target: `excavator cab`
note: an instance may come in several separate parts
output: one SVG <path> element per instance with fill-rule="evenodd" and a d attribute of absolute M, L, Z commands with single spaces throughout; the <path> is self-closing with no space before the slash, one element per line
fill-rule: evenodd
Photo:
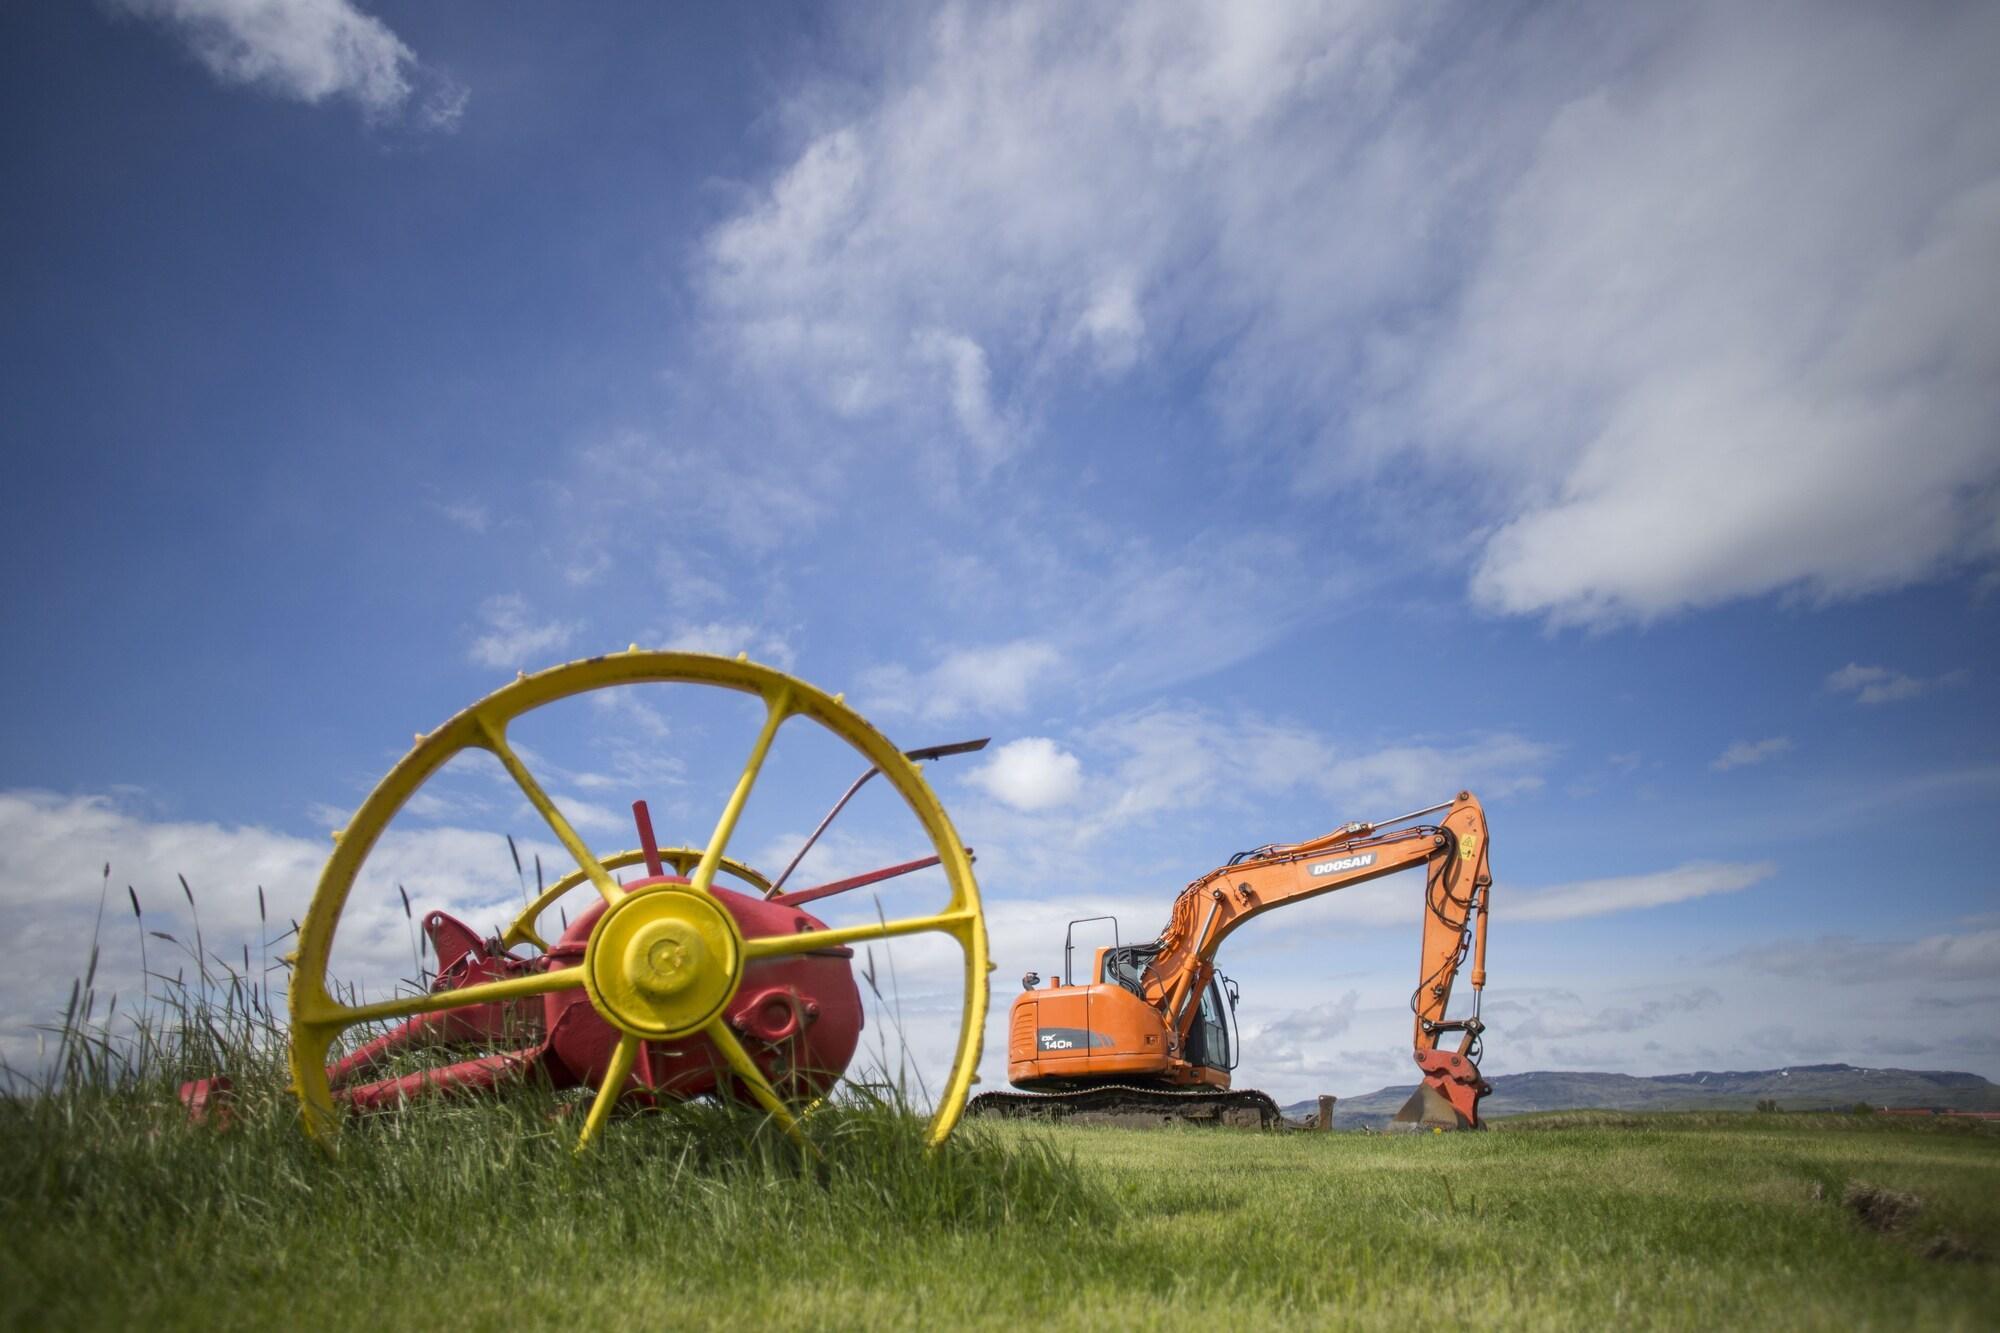
<path fill-rule="evenodd" d="M 1217 974 L 1201 993 L 1195 1022 L 1191 1025 L 1183 1054 L 1190 1063 L 1227 1073 L 1236 1067 L 1236 1044 L 1232 1039 L 1231 1027 L 1234 1021 L 1237 992 L 1236 983 Z"/>
<path fill-rule="evenodd" d="M 1238 987 L 1231 978 L 1216 973 L 1200 994 L 1195 1020 L 1189 1031 L 1182 1055 L 1190 1064 L 1226 1073 L 1236 1068 L 1238 1043 L 1233 1038 Z M 1116 946 L 1100 951 L 1098 982 L 1122 987 L 1136 997 L 1145 999 L 1144 972 L 1158 950 L 1147 946 Z"/>

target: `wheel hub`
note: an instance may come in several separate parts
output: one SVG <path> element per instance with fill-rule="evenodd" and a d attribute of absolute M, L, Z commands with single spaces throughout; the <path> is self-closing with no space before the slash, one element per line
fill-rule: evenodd
<path fill-rule="evenodd" d="M 742 936 L 733 918 L 711 897 L 679 884 L 658 884 L 634 890 L 607 909 L 595 928 L 583 963 L 586 990 L 594 1007 L 619 1030 L 643 1038 L 673 1038 L 697 1031 L 715 1019 L 739 985 L 744 967 Z"/>

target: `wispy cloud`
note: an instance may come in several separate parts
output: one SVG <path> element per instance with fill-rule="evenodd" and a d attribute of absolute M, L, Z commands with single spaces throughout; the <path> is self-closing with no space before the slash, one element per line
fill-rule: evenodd
<path fill-rule="evenodd" d="M 1615 1003 L 1592 1009 L 1580 997 L 1568 992 L 1547 992 L 1527 995 L 1517 1000 L 1497 1000 L 1487 1008 L 1497 1027 L 1503 1027 L 1510 1039 L 1568 1039 L 1597 1034 L 1627 1034 L 1652 1028 L 1675 1016 L 1723 1007 L 1724 997 L 1711 987 L 1699 987 L 1692 990 Z"/>
<path fill-rule="evenodd" d="M 639 508 L 653 514 L 671 512 L 679 529 L 697 531 L 719 544 L 742 551 L 771 551 L 808 533 L 826 511 L 825 496 L 839 489 L 823 458 L 816 462 L 792 452 L 781 456 L 659 439 L 649 431 L 623 428 L 574 451 L 575 476 L 561 487 L 575 512 L 596 517 L 608 510 Z M 692 574 L 692 562 L 673 552 L 659 557 L 661 564 Z"/>
<path fill-rule="evenodd" d="M 1554 749 L 1508 733 L 1438 744 L 1409 744 L 1371 749 L 1304 727 L 1244 712 L 1228 713 L 1177 703 L 1124 713 L 1033 748 L 1029 768 L 1066 796 L 1029 809 L 996 786 L 997 774 L 958 778 L 963 790 L 994 802 L 965 816 L 981 830 L 982 874 L 1024 887 L 1042 877 L 1067 874 L 1079 855 L 1105 839 L 1175 820 L 1225 820 L 1240 831 L 1222 853 L 1249 843 L 1310 837 L 1351 818 L 1387 818 L 1470 787 L 1489 796 L 1534 788 Z M 1303 798 L 1319 812 L 1290 827 L 1271 826 L 1270 809 Z M 1364 903 L 1352 925 L 1408 924 L 1409 914 L 1400 908 L 1378 919 Z M 1208 867 L 1179 865 L 1165 873 L 1183 877 Z M 1075 756 L 1075 785 L 1072 790 L 1066 756 Z M 1044 786 L 1023 787 L 1041 797 Z"/>
<path fill-rule="evenodd" d="M 1070 696 L 1094 703 L 1152 693 L 1217 673 L 1259 655 L 1337 607 L 1354 586 L 1333 557 L 1283 534 L 1201 528 L 1160 538 L 1136 532 L 1107 533 L 1091 516 L 1060 509 L 1008 514 L 980 547 L 955 550 L 937 561 L 932 584 L 949 610 L 981 620 L 1005 614 L 1018 629 L 1012 638 L 1046 645 L 1060 660 L 1046 684 L 1070 687 Z M 1039 534 L 1050 525 L 1063 526 L 1072 540 L 1052 544 Z"/>
<path fill-rule="evenodd" d="M 1259 1070 L 1292 1080 L 1312 1078 L 1324 1086 L 1329 1079 L 1353 1079 L 1354 1069 L 1343 1053 L 1332 1050 L 1330 1044 L 1354 1030 L 1361 999 L 1360 992 L 1351 989 L 1332 1000 L 1286 1012 L 1252 1027 L 1244 1036 L 1244 1057 L 1254 1059 Z"/>
<path fill-rule="evenodd" d="M 1012 452 L 1018 437 L 1018 427 L 1006 421 L 992 400 L 991 375 L 986 353 L 977 342 L 961 334 L 931 328 L 918 335 L 915 344 L 920 360 L 939 368 L 952 416 L 983 473 Z"/>
<path fill-rule="evenodd" d="M 1909 700 L 1939 688 L 1961 685 L 1969 679 L 1969 672 L 1962 669 L 1927 678 L 1918 678 L 1886 667 L 1850 663 L 1828 675 L 1825 685 L 1829 692 L 1851 696 L 1859 704 L 1872 705 Z"/>
<path fill-rule="evenodd" d="M 1742 891 L 1771 877 L 1777 871 L 1773 863 L 1690 862 L 1672 869 L 1648 874 L 1588 880 L 1538 890 L 1508 891 L 1504 911 L 1510 921 L 1557 922 L 1652 908 L 1718 894 Z"/>
<path fill-rule="evenodd" d="M 1881 8 L 1704 4 L 1649 11 L 1623 24 L 1576 24 L 1566 9 L 1441 23 L 1428 11 L 1386 4 L 1265 7 L 1165 3 L 1112 10 L 1024 0 L 944 9 L 873 95 L 799 99 L 797 152 L 706 238 L 695 281 L 725 346 L 765 384 L 840 419 L 894 418 L 908 440 L 953 439 L 976 466 L 1024 445 L 1006 406 L 1146 367 L 1195 379 L 1232 447 L 1287 474 L 1297 494 L 1343 495 L 1392 473 L 1449 492 L 1481 525 L 1450 552 L 1468 563 L 1471 596 L 1495 611 L 1605 626 L 1783 590 L 1823 600 L 1893 588 L 1997 554 L 1986 497 L 2000 470 L 1991 385 L 2000 375 L 2000 144 L 1943 131 L 2000 115 L 1985 53 L 2000 39 L 2000 10 L 1958 6 L 1913 22 Z M 1896 99 L 1855 98 L 1851 89 L 1887 87 Z"/>
<path fill-rule="evenodd" d="M 1980 929 L 1930 935 L 1915 939 L 1866 940 L 1844 935 L 1827 935 L 1812 941 L 1744 951 L 1733 959 L 1750 967 L 1792 977 L 1832 975 L 1856 982 L 1919 981 L 1989 981 L 2000 974 L 2000 929 Z"/>
<path fill-rule="evenodd" d="M 557 620 L 543 620 L 534 616 L 525 598 L 518 594 L 504 594 L 488 598 L 481 606 L 480 617 L 485 629 L 475 637 L 469 649 L 470 660 L 479 665 L 501 669 L 523 669 L 551 664 L 540 660 L 566 646 L 574 637 L 579 627 L 576 623 Z"/>
<path fill-rule="evenodd" d="M 491 523 L 491 513 L 486 505 L 475 500 L 433 501 L 433 508 L 448 521 L 467 532 L 479 535 L 486 533 Z"/>
<path fill-rule="evenodd" d="M 1794 747 L 1790 737 L 1778 736 L 1755 741 L 1736 741 L 1729 745 L 1710 765 L 1711 770 L 1719 772 L 1759 764 L 1791 751 Z"/>
<path fill-rule="evenodd" d="M 784 636 L 747 622 L 735 621 L 711 621 L 675 625 L 657 639 L 664 649 L 731 656 L 746 652 L 755 660 L 789 670 L 796 660 L 796 652 Z"/>
<path fill-rule="evenodd" d="M 1013 715 L 1023 711 L 1037 690 L 1064 668 L 1063 655 L 1050 643 L 1030 638 L 986 646 L 954 648 L 944 652 L 932 667 L 916 672 L 895 663 L 866 671 L 862 682 L 869 707 L 884 714 L 912 716 L 928 721 L 941 721 L 967 715 Z"/>
<path fill-rule="evenodd" d="M 278 96 L 311 104 L 338 97 L 356 102 L 372 119 L 407 118 L 425 130 L 451 130 L 461 119 L 469 96 L 464 88 L 435 69 L 422 65 L 412 50 L 385 24 L 346 0 L 112 0 L 116 7 L 175 27 L 196 58 L 221 82 L 252 86 Z"/>
<path fill-rule="evenodd" d="M 1449 743 L 1403 743 L 1370 749 L 1339 742 L 1317 730 L 1245 714 L 1229 716 L 1191 705 L 1161 705 L 1121 715 L 1087 730 L 1088 742 L 1115 757 L 1109 784 L 1115 793 L 1098 818 L 1109 827 L 1181 809 L 1303 788 L 1324 794 L 1344 818 L 1389 818 L 1402 810 L 1381 808 L 1446 800 L 1467 787 L 1489 798 L 1536 788 L 1554 752 L 1549 746 L 1506 732 Z"/>
<path fill-rule="evenodd" d="M 635 690 L 629 689 L 595 690 L 586 696 L 594 714 L 620 730 L 632 732 L 646 739 L 654 741 L 664 740 L 672 734 L 672 728 L 666 717 Z"/>

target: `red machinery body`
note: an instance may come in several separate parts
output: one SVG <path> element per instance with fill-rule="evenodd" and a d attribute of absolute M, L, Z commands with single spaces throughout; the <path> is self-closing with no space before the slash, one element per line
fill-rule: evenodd
<path fill-rule="evenodd" d="M 326 1071 L 337 1095 L 357 1111 L 380 1111 L 433 1091 L 497 1087 L 539 1069 L 553 1087 L 596 1087 L 609 1069 L 619 1032 L 600 1017 L 581 988 L 499 1005 L 475 1005 L 415 1017 L 359 1048 Z M 751 962 L 724 1016 L 756 1064 L 785 1097 L 809 1099 L 823 1095 L 845 1071 L 862 1034 L 862 1000 L 854 982 L 853 949 L 834 947 L 802 956 Z M 425 915 L 424 928 L 440 964 L 435 991 L 578 965 L 605 903 L 597 903 L 570 924 L 552 950 L 531 960 L 495 952 L 467 926 L 442 912 Z M 742 1091 L 715 1046 L 699 1033 L 671 1043 L 645 1042 L 631 1091 L 680 1098 Z M 711 890 L 748 939 L 826 929 L 825 924 L 781 899 L 758 899 L 726 889 Z M 522 1041 L 521 1047 L 399 1077 L 361 1081 L 404 1051 L 446 1043 L 502 1043 Z M 673 875 L 654 875 L 627 887 L 687 882 Z"/>
<path fill-rule="evenodd" d="M 354 1051 L 328 1069 L 337 1097 L 357 1110 L 390 1109 L 415 1096 L 441 1091 L 493 1088 L 540 1072 L 554 1088 L 594 1086 L 604 1078 L 621 1035 L 593 1007 L 584 989 L 578 988 L 507 1003 L 481 1004 L 414 1017 Z M 809 954 L 751 962 L 723 1017 L 777 1090 L 792 1099 L 807 1100 L 825 1094 L 848 1066 L 865 1021 L 847 947 L 835 946 Z M 423 924 L 440 964 L 435 991 L 577 965 L 605 904 L 598 902 L 572 922 L 548 953 L 527 959 L 495 951 L 471 929 L 443 912 L 427 913 Z M 630 1092 L 684 1099 L 712 1093 L 745 1094 L 708 1038 L 695 1034 L 680 1040 L 644 1043 Z M 719 887 L 711 890 L 748 939 L 826 927 L 782 897 L 762 899 Z M 501 1044 L 521 1042 L 516 1048 L 395 1077 L 366 1080 L 401 1052 L 443 1044 Z M 687 881 L 663 874 L 632 882 L 627 888 Z"/>

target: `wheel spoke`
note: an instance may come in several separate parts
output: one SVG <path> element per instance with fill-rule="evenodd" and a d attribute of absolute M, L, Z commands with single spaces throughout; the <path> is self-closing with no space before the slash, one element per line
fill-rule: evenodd
<path fill-rule="evenodd" d="M 795 1117 L 740 1043 L 725 1021 L 716 1018 L 703 1031 L 721 1052 L 737 1077 L 748 1086 L 753 1096 L 783 1130 L 802 1145 L 807 1145 Z"/>
<path fill-rule="evenodd" d="M 745 804 L 758 777 L 778 728 L 791 714 L 791 690 L 785 686 L 766 698 L 767 716 L 733 792 L 722 813 L 692 878 L 691 883 L 697 892 L 708 892 Z"/>
<path fill-rule="evenodd" d="M 578 1144 L 579 1151 L 588 1146 L 602 1128 L 616 1102 L 623 1094 L 630 1077 L 642 1042 L 638 1036 L 628 1033 L 622 1035 L 601 1085 L 588 1113 Z"/>
<path fill-rule="evenodd" d="M 317 1005 L 301 1016 L 306 1022 L 342 1028 L 365 1022 L 404 1018 L 471 1005 L 529 997 L 580 987 L 585 982 L 581 968 L 569 967 L 473 985 L 457 989 L 406 996 L 370 1004 L 348 1006 L 327 998 L 323 1006 Z"/>
<path fill-rule="evenodd" d="M 797 955 L 834 947 L 926 932 L 941 932 L 957 938 L 978 917 L 968 910 L 923 917 L 902 918 L 858 926 L 752 938 L 745 940 L 744 951 L 747 960 Z"/>
<path fill-rule="evenodd" d="M 528 800 L 607 902 L 616 902 L 624 892 L 600 863 L 506 741 L 503 728 L 493 725 L 483 713 L 474 715 L 487 747 L 501 762 Z"/>

